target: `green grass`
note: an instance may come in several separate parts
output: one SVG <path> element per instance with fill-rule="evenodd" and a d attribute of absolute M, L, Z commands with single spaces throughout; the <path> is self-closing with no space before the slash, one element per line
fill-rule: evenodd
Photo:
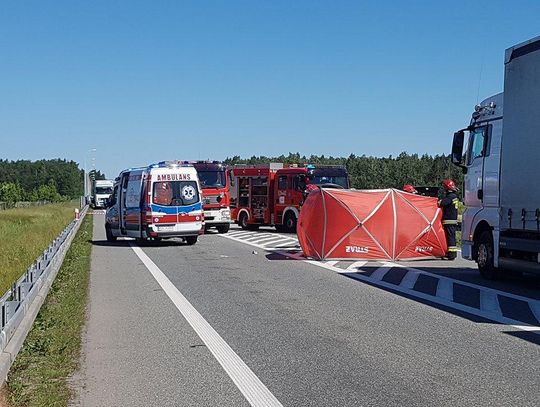
<path fill-rule="evenodd" d="M 67 225 L 74 218 L 74 209 L 79 206 L 74 201 L 37 207 L 5 210 L 0 212 L 0 295 L 4 294 L 13 282 L 17 280 Z"/>
<path fill-rule="evenodd" d="M 35 323 L 13 365 L 7 380 L 7 393 L 8 401 L 12 407 L 53 406 L 67 406 L 71 395 L 67 379 L 78 369 L 81 343 L 81 331 L 85 321 L 85 312 L 89 279 L 92 229 L 92 216 L 86 216 L 75 238 L 45 302 L 36 319 Z"/>

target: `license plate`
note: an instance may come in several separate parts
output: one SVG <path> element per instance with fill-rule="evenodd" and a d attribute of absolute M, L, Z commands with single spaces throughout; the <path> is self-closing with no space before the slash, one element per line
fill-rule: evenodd
<path fill-rule="evenodd" d="M 158 226 L 158 230 L 161 231 L 174 231 L 174 226 L 170 225 L 166 225 L 164 226 Z"/>

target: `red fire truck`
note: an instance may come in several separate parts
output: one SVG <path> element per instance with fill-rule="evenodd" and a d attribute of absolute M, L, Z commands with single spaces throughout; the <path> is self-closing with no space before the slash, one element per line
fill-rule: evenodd
<path fill-rule="evenodd" d="M 205 230 L 215 227 L 219 233 L 226 233 L 229 231 L 231 219 L 229 186 L 226 174 L 226 168 L 218 161 L 192 161 L 188 163 L 193 165 L 197 172 L 203 195 L 203 206 L 205 222 Z"/>
<path fill-rule="evenodd" d="M 279 162 L 270 164 L 253 166 L 235 166 L 228 171 L 231 183 L 231 205 L 232 219 L 245 229 L 255 230 L 260 226 L 274 226 L 279 231 L 295 232 L 300 208 L 305 198 L 306 189 L 311 185 L 339 188 L 350 188 L 347 170 L 341 166 L 329 166 L 307 165 L 302 167 L 294 166 L 285 166 Z"/>

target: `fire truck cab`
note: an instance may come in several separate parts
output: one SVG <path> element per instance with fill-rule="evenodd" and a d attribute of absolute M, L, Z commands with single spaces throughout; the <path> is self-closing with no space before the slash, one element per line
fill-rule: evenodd
<path fill-rule="evenodd" d="M 219 233 L 226 233 L 229 231 L 231 219 L 229 184 L 226 173 L 226 168 L 218 161 L 196 161 L 191 163 L 197 171 L 203 195 L 203 206 L 205 218 L 205 230 L 215 227 Z"/>
<path fill-rule="evenodd" d="M 273 226 L 279 231 L 295 232 L 300 209 L 310 186 L 319 186 L 339 188 L 349 188 L 349 181 L 346 169 L 340 166 L 320 166 L 308 165 L 303 167 L 293 166 L 285 166 L 279 162 L 270 164 L 253 166 L 236 166 L 229 170 L 231 185 L 231 205 L 232 217 L 242 228 L 254 230 L 261 226 Z"/>

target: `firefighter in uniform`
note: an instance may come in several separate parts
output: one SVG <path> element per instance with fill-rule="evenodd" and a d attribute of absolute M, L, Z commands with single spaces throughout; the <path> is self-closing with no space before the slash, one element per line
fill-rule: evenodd
<path fill-rule="evenodd" d="M 409 184 L 405 184 L 403 187 L 403 191 L 414 194 L 418 194 L 418 191 L 415 189 L 413 185 Z"/>
<path fill-rule="evenodd" d="M 445 191 L 445 195 L 438 203 L 440 208 L 442 208 L 443 212 L 442 222 L 445 232 L 448 248 L 445 258 L 449 260 L 453 260 L 457 257 L 456 234 L 458 219 L 458 206 L 459 200 L 456 193 L 457 189 L 455 182 L 450 179 L 445 179 L 442 184 Z"/>

